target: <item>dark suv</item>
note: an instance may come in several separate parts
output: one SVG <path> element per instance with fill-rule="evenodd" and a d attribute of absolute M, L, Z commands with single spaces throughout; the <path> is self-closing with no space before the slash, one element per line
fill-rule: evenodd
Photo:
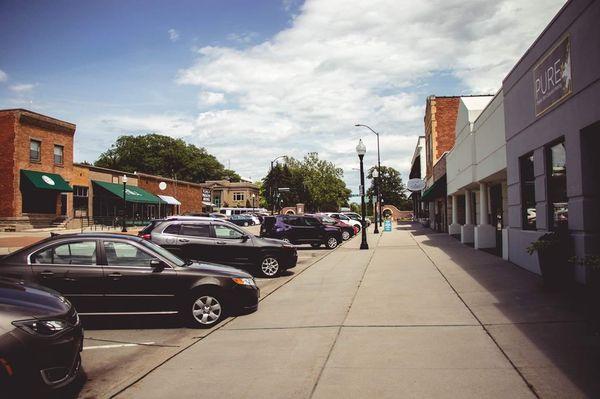
<path fill-rule="evenodd" d="M 295 267 L 297 262 L 297 252 L 294 246 L 283 241 L 257 237 L 229 222 L 213 218 L 189 217 L 182 218 L 171 218 L 157 222 L 142 237 L 150 240 L 184 259 L 194 259 L 228 265 L 258 272 L 261 277 L 275 277 L 283 271 Z"/>
<path fill-rule="evenodd" d="M 320 220 L 312 216 L 281 215 L 266 217 L 261 227 L 260 233 L 261 237 L 266 237 L 280 239 L 295 244 L 309 244 L 315 248 L 323 244 L 330 249 L 335 249 L 342 240 L 342 232 L 340 228 L 333 226 L 324 225 Z"/>

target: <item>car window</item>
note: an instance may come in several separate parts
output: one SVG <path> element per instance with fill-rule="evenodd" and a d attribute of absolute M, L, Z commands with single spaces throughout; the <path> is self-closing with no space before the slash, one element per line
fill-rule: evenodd
<path fill-rule="evenodd" d="M 187 224 L 189 225 L 184 224 L 181 228 L 181 235 L 199 237 L 210 237 L 210 226 L 206 224 L 193 224 L 195 225 Z"/>
<path fill-rule="evenodd" d="M 231 227 L 222 225 L 214 225 L 213 227 L 214 229 L 215 237 L 221 239 L 238 239 L 242 238 L 243 235 L 240 231 L 232 229 Z"/>
<path fill-rule="evenodd" d="M 308 217 L 304 218 L 303 217 L 305 225 L 313 227 L 315 226 L 319 226 L 320 224 L 317 219 L 312 218 Z"/>
<path fill-rule="evenodd" d="M 150 262 L 154 257 L 148 253 L 129 243 L 113 241 L 104 241 L 104 248 L 106 256 L 107 265 L 112 266 L 137 266 L 139 267 L 150 266 Z"/>
<path fill-rule="evenodd" d="M 46 264 L 73 265 L 96 265 L 96 241 L 82 241 L 80 242 L 73 242 L 62 244 L 45 249 L 31 256 L 31 262 L 34 263 Z"/>
<path fill-rule="evenodd" d="M 168 226 L 163 230 L 164 235 L 165 234 L 172 234 L 176 235 L 179 234 L 180 226 L 179 224 L 172 224 Z"/>

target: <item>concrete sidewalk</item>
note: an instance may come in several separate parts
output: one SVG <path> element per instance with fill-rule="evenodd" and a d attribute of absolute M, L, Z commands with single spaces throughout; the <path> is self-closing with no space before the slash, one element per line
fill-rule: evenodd
<path fill-rule="evenodd" d="M 584 319 L 561 297 L 542 293 L 539 288 L 539 278 L 498 258 L 462 245 L 448 235 L 432 234 L 407 223 L 379 236 L 370 234 L 370 251 L 359 251 L 360 238 L 350 241 L 298 275 L 262 301 L 257 313 L 239 318 L 212 332 L 196 344 L 164 364 L 122 393 L 119 397 L 161 398 L 166 397 L 257 398 L 386 398 L 425 397 L 472 398 L 593 397 L 600 392 L 597 379 L 595 338 L 586 336 Z"/>

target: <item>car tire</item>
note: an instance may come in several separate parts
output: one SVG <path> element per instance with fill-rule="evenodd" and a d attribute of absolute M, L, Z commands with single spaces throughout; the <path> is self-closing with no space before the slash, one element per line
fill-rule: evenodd
<path fill-rule="evenodd" d="M 349 239 L 350 237 L 350 233 L 346 230 L 345 229 L 342 233 L 342 239 L 345 241 Z"/>
<path fill-rule="evenodd" d="M 224 318 L 225 308 L 223 297 L 215 290 L 211 289 L 199 290 L 195 291 L 190 295 L 188 300 L 185 305 L 183 314 L 186 319 L 188 325 L 193 328 L 200 328 L 205 329 L 210 328 L 216 325 Z"/>
<path fill-rule="evenodd" d="M 246 227 L 250 224 L 248 222 L 244 222 L 243 226 Z"/>
<path fill-rule="evenodd" d="M 335 249 L 339 244 L 339 243 L 338 239 L 334 236 L 329 236 L 326 241 L 325 244 L 328 249 Z"/>
<path fill-rule="evenodd" d="M 321 243 L 311 243 L 311 245 L 310 243 L 311 247 L 315 248 L 319 248 L 321 245 Z"/>
<path fill-rule="evenodd" d="M 259 273 L 261 277 L 271 278 L 275 277 L 281 273 L 281 266 L 278 259 L 274 256 L 268 255 L 263 257 L 260 264 L 258 268 Z"/>

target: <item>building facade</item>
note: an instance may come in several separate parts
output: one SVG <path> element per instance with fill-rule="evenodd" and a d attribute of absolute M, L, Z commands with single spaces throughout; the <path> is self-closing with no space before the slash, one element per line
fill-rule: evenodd
<path fill-rule="evenodd" d="M 22 109 L 0 110 L 0 169 L 2 173 L 0 184 L 0 224 L 18 225 L 24 228 L 47 224 L 63 220 L 73 215 L 72 202 L 72 189 L 68 182 L 72 179 L 73 167 L 73 138 L 76 126 L 70 123 Z"/>
<path fill-rule="evenodd" d="M 571 0 L 564 6 L 503 81 L 508 190 L 508 257 L 512 262 L 539 274 L 537 256 L 529 256 L 525 248 L 544 233 L 564 227 L 569 231 L 573 253 L 579 256 L 600 253 L 600 160 L 596 153 L 600 145 L 600 22 L 600 2 L 591 0 Z M 585 281 L 585 270 L 580 266 L 576 271 L 578 281 Z"/>
<path fill-rule="evenodd" d="M 212 197 L 212 204 L 214 204 L 215 208 L 230 207 L 240 207 L 255 208 L 259 207 L 259 188 L 254 184 L 246 181 L 238 182 L 231 182 L 227 180 L 216 180 L 214 181 L 206 181 L 205 183 L 206 187 L 210 188 Z"/>
<path fill-rule="evenodd" d="M 425 133 L 425 144 L 426 168 L 425 172 L 426 188 L 422 193 L 421 200 L 427 204 L 428 223 L 430 227 L 439 232 L 446 232 L 448 227 L 446 181 L 446 154 L 454 146 L 456 118 L 458 113 L 459 97 L 437 97 L 432 95 L 427 98 L 424 121 Z"/>
<path fill-rule="evenodd" d="M 425 143 L 425 136 L 419 136 L 411 162 L 411 169 L 409 175 L 409 179 L 424 179 L 425 177 L 426 166 Z M 413 191 L 410 195 L 413 205 L 413 220 L 417 220 L 420 221 L 427 218 L 427 211 L 424 206 L 421 197 L 421 191 Z"/>

